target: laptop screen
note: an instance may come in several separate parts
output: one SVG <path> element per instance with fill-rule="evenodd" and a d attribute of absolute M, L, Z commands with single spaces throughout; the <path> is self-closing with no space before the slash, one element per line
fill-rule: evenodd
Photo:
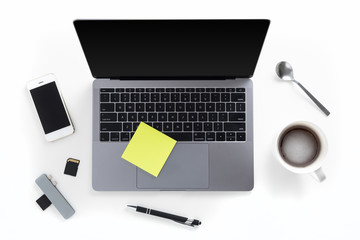
<path fill-rule="evenodd" d="M 75 20 L 74 24 L 93 77 L 98 78 L 147 79 L 162 78 L 167 79 L 212 78 L 252 77 L 267 31 L 270 21 L 266 20 Z"/>

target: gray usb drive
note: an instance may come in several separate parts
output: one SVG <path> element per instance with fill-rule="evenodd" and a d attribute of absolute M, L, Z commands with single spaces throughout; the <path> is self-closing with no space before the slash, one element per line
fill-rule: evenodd
<path fill-rule="evenodd" d="M 36 183 L 40 188 L 46 196 L 61 214 L 65 219 L 67 219 L 72 216 L 75 212 L 75 211 L 59 191 L 45 174 L 40 175 L 35 181 Z"/>

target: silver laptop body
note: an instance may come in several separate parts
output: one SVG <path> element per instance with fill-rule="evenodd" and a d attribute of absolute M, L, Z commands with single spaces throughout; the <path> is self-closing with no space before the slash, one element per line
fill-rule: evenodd
<path fill-rule="evenodd" d="M 159 76 L 159 79 L 138 76 L 134 77 L 114 78 L 104 77 L 94 72 L 91 61 L 93 56 L 89 56 L 89 50 L 87 40 L 97 28 L 104 29 L 104 24 L 111 29 L 116 28 L 117 24 L 123 21 L 132 22 L 146 21 L 155 26 L 160 21 L 165 21 L 170 27 L 173 23 L 180 24 L 184 21 L 197 24 L 198 20 L 76 20 L 74 24 L 84 51 L 93 74 L 96 78 L 93 83 L 93 104 L 92 165 L 92 181 L 93 189 L 99 191 L 137 191 L 160 190 L 215 191 L 248 191 L 253 189 L 254 184 L 253 107 L 253 87 L 252 80 L 248 77 L 208 77 L 183 77 Z M 160 173 L 157 178 L 121 158 L 121 156 L 129 141 L 122 141 L 121 138 L 125 125 L 120 129 L 104 128 L 119 120 L 111 117 L 119 114 L 117 103 L 123 104 L 121 94 L 127 93 L 127 95 L 136 94 L 156 93 L 157 89 L 163 89 L 159 94 L 177 92 L 179 96 L 189 90 L 189 95 L 199 92 L 194 95 L 196 109 L 193 111 L 193 115 L 200 116 L 198 105 L 208 106 L 208 101 L 202 104 L 202 94 L 220 91 L 218 95 L 224 101 L 224 106 L 229 106 L 225 95 L 233 97 L 239 90 L 245 97 L 241 103 L 242 108 L 224 112 L 229 123 L 221 123 L 224 128 L 232 127 L 229 120 L 239 112 L 246 118 L 240 120 L 244 127 L 241 132 L 225 133 L 225 139 L 220 141 L 215 130 L 215 124 L 220 124 L 220 117 L 214 119 L 206 126 L 211 126 L 210 130 L 215 134 L 215 139 L 210 138 L 205 131 L 205 122 L 200 122 L 199 118 L 195 119 L 197 123 L 191 123 L 194 127 L 200 124 L 202 128 L 198 132 L 193 129 L 185 136 L 191 136 L 192 140 L 178 141 Z M 260 32 L 255 37 L 259 38 L 259 42 L 253 54 L 255 59 L 255 65 L 263 43 L 269 23 L 269 20 L 201 20 L 202 22 L 216 24 L 220 21 L 235 23 L 240 23 L 238 31 L 244 31 L 245 36 L 249 31 Z M 209 123 L 210 112 L 218 112 L 201 110 Z M 140 98 L 133 106 L 145 100 L 144 107 L 149 99 Z M 185 123 L 181 123 L 177 118 L 177 126 L 185 127 Z M 173 106 L 182 105 L 181 98 Z M 130 113 L 125 113 L 129 118 L 124 121 L 130 123 Z M 140 116 L 135 108 L 133 112 L 136 116 Z M 245 137 L 238 142 L 240 135 Z M 174 115 L 179 116 L 179 112 L 175 111 Z M 175 128 L 175 122 L 169 124 Z M 151 121 L 144 121 L 152 125 Z M 201 96 L 199 101 L 196 96 Z M 171 112 L 164 111 L 167 115 Z M 219 106 L 215 102 L 213 106 Z M 236 102 L 233 106 L 238 106 Z M 190 121 L 188 117 L 185 121 Z"/>

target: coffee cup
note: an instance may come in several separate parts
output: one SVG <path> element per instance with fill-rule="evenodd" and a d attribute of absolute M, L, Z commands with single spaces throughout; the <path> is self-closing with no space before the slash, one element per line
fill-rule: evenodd
<path fill-rule="evenodd" d="M 327 150 L 327 141 L 325 136 L 319 127 L 312 123 L 303 121 L 297 121 L 286 126 L 279 134 L 276 140 L 276 147 L 275 154 L 281 165 L 290 171 L 299 174 L 311 174 L 317 181 L 321 182 L 326 179 L 326 176 L 322 170 L 321 166 L 322 166 Z"/>

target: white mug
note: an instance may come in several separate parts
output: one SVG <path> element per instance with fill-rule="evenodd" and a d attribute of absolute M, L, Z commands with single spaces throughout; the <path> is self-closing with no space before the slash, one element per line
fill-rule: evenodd
<path fill-rule="evenodd" d="M 323 132 L 313 123 L 302 121 L 294 122 L 285 127 L 278 135 L 276 141 L 275 154 L 282 166 L 292 172 L 300 174 L 311 174 L 314 178 L 320 182 L 321 182 L 327 178 L 321 168 L 327 151 L 327 141 Z"/>

